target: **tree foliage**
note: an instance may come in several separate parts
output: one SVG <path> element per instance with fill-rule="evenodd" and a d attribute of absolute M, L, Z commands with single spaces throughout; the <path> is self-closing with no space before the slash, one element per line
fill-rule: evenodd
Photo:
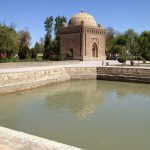
<path fill-rule="evenodd" d="M 57 36 L 57 32 L 59 28 L 63 26 L 64 25 L 62 24 L 67 22 L 67 20 L 65 16 L 60 17 L 62 16 L 57 16 L 55 19 L 55 24 L 54 28 L 55 36 Z"/>
<path fill-rule="evenodd" d="M 34 46 L 34 50 L 38 53 L 43 53 L 44 49 L 44 47 L 43 43 L 39 42 L 36 42 Z"/>
<path fill-rule="evenodd" d="M 47 17 L 44 23 L 45 30 L 47 35 L 51 36 L 50 37 L 50 39 L 52 34 L 53 28 L 53 23 L 54 19 L 53 16 L 48 16 L 50 17 Z"/>
<path fill-rule="evenodd" d="M 121 63 L 125 63 L 127 59 L 128 58 L 124 55 L 121 55 L 118 59 L 119 62 Z"/>
<path fill-rule="evenodd" d="M 19 51 L 18 55 L 20 59 L 27 59 L 31 57 L 30 50 L 29 48 L 30 44 L 31 37 L 29 31 L 22 30 L 18 32 L 19 44 Z"/>
<path fill-rule="evenodd" d="M 44 24 L 46 33 L 45 37 L 43 58 L 46 59 L 50 59 L 52 55 L 60 55 L 61 41 L 60 37 L 58 33 L 58 30 L 61 26 L 62 28 L 63 23 L 66 23 L 67 21 L 66 17 L 64 16 L 58 16 L 54 19 L 51 15 L 50 17 L 46 18 L 46 20 Z M 55 37 L 56 38 L 52 39 L 52 33 L 54 33 Z"/>
<path fill-rule="evenodd" d="M 150 52 L 148 53 L 147 53 L 145 57 L 146 57 L 146 60 L 150 61 Z"/>
<path fill-rule="evenodd" d="M 22 49 L 24 47 L 28 47 L 29 49 L 31 38 L 29 31 L 22 30 L 18 32 L 19 42 L 19 49 Z"/>
<path fill-rule="evenodd" d="M 107 53 L 112 54 L 126 55 L 127 54 L 128 56 L 134 58 L 132 59 L 137 59 L 138 56 L 142 56 L 145 59 L 149 59 L 145 56 L 149 53 L 150 53 L 150 31 L 145 31 L 140 34 L 140 35 L 133 30 L 134 29 L 129 29 L 123 33 L 121 34 L 116 34 L 115 36 L 115 30 L 112 28 L 106 28 L 106 45 Z"/>
<path fill-rule="evenodd" d="M 51 41 L 53 28 L 53 20 L 54 20 L 53 16 L 49 16 L 51 17 L 47 17 L 44 23 L 44 25 L 46 33 L 45 37 L 44 48 L 43 59 L 50 59 L 51 49 L 52 51 L 52 45 Z"/>
<path fill-rule="evenodd" d="M 8 26 L 4 24 L 2 24 L 4 25 L 0 24 L 0 58 L 11 58 L 12 56 L 18 52 L 18 38 L 17 34 L 15 30 L 12 26 Z"/>
<path fill-rule="evenodd" d="M 58 29 L 64 25 L 62 24 L 67 22 L 67 20 L 65 16 L 57 16 L 55 19 L 55 24 L 54 28 L 55 36 L 55 44 L 54 53 L 57 55 L 62 55 L 60 54 L 61 50 L 61 39 L 59 34 L 58 33 Z"/>
<path fill-rule="evenodd" d="M 128 29 L 124 34 L 124 36 L 126 40 L 126 48 L 125 46 L 126 51 L 130 52 L 131 54 L 135 56 L 138 55 L 139 50 L 138 43 L 138 34 L 132 29 Z"/>
<path fill-rule="evenodd" d="M 25 59 L 29 59 L 31 56 L 30 49 L 27 47 L 25 46 L 23 47 L 19 50 L 18 55 L 21 60 Z"/>
<path fill-rule="evenodd" d="M 146 57 L 146 56 L 149 52 L 150 54 L 150 31 L 145 31 L 142 33 L 141 34 L 139 37 L 139 47 L 141 54 L 145 59 Z"/>

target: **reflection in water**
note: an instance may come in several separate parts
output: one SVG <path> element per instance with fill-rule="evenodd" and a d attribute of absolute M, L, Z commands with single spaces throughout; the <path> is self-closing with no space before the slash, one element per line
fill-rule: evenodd
<path fill-rule="evenodd" d="M 101 105 L 103 101 L 103 94 L 101 90 L 97 88 L 97 83 L 96 81 L 92 81 L 91 84 L 89 81 L 85 81 L 80 83 L 76 82 L 67 82 L 64 87 L 64 84 L 60 85 L 60 87 L 55 87 L 58 89 L 53 89 L 53 93 L 49 93 L 48 97 L 46 99 L 46 107 L 51 111 L 66 109 L 73 113 L 74 114 L 79 118 L 81 119 L 85 119 L 93 113 L 97 105 Z"/>
<path fill-rule="evenodd" d="M 104 90 L 104 91 L 111 92 L 115 92 L 118 97 L 125 97 L 130 94 L 138 95 L 149 96 L 150 96 L 150 85 L 148 84 L 135 83 L 121 82 L 105 81 L 101 81 L 101 84 L 97 84 L 98 88 L 97 86 L 98 90 L 100 88 Z"/>
<path fill-rule="evenodd" d="M 148 84 L 129 83 L 121 82 L 102 81 L 88 80 L 83 81 L 72 81 L 56 84 L 52 84 L 48 86 L 24 92 L 0 96 L 0 126 L 3 126 L 32 134 L 60 142 L 90 150 L 92 149 L 97 150 L 133 150 L 150 149 L 150 132 L 149 128 L 150 124 L 150 85 Z"/>

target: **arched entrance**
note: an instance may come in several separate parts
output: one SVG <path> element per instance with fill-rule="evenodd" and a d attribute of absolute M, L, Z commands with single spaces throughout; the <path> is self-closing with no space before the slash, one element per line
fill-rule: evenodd
<path fill-rule="evenodd" d="M 92 57 L 98 57 L 98 46 L 96 42 L 94 42 L 92 46 Z"/>
<path fill-rule="evenodd" d="M 69 59 L 73 59 L 73 48 L 69 48 L 66 53 L 66 58 Z"/>

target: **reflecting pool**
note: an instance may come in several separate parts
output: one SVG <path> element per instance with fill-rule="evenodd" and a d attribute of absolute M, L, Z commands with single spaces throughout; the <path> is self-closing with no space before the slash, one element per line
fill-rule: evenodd
<path fill-rule="evenodd" d="M 56 84 L 52 84 L 48 86 L 28 91 L 11 94 L 0 96 L 0 126 L 2 126 L 42 137 L 88 150 L 146 150 L 150 149 L 150 84 L 105 81 L 87 80 L 83 81 L 72 81 Z"/>

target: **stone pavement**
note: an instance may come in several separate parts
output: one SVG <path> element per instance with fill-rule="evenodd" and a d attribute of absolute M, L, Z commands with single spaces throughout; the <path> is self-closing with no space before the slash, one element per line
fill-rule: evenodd
<path fill-rule="evenodd" d="M 116 66 L 125 67 L 127 66 L 122 66 L 118 61 L 114 60 L 108 60 L 104 61 L 74 61 L 50 62 L 27 62 L 11 63 L 7 63 L 1 64 L 0 62 L 0 73 L 19 72 L 36 71 L 50 69 L 66 67 L 95 67 L 108 66 L 105 64 L 109 63 L 109 66 Z M 127 61 L 126 64 L 128 67 L 136 67 L 141 68 L 139 67 L 146 68 L 150 68 L 150 63 L 149 65 L 147 61 L 146 67 L 144 66 L 129 66 L 130 65 L 130 61 Z M 139 61 L 135 61 L 136 65 L 138 62 Z M 141 61 L 140 63 L 142 63 Z"/>
<path fill-rule="evenodd" d="M 53 141 L 48 140 L 46 139 L 31 135 L 21 132 L 16 131 L 2 127 L 0 127 L 0 150 L 82 150 L 80 149 L 75 147 L 60 143 Z"/>
<path fill-rule="evenodd" d="M 15 149 L 5 146 L 0 144 L 0 150 L 15 150 Z"/>

